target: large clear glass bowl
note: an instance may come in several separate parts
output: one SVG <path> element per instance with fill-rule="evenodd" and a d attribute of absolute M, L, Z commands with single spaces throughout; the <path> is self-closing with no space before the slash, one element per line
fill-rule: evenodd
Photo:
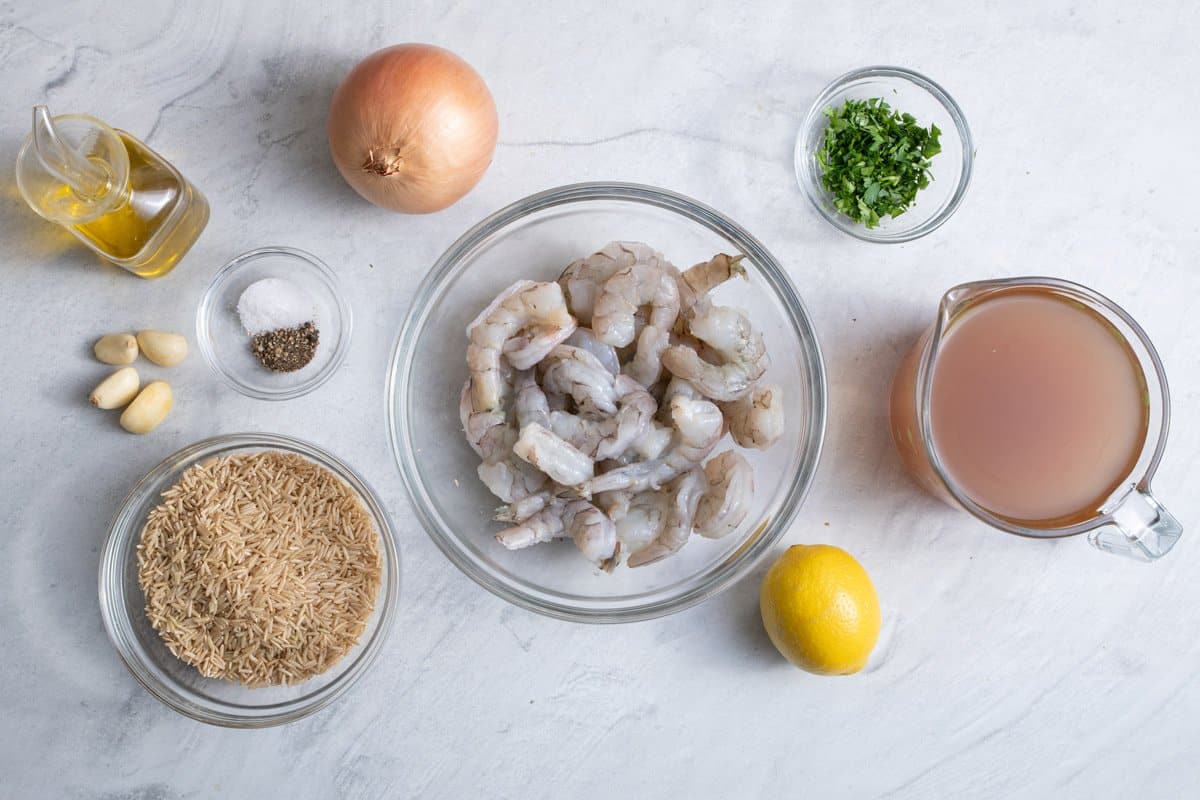
<path fill-rule="evenodd" d="M 154 696 L 181 714 L 203 722 L 230 727 L 259 728 L 295 721 L 322 709 L 349 689 L 374 661 L 391 627 L 398 596 L 400 565 L 392 523 L 369 485 L 347 465 L 316 446 L 282 435 L 247 433 L 220 436 L 200 441 L 170 456 L 150 471 L 133 489 L 113 519 L 101 559 L 99 575 L 99 597 L 103 621 L 114 646 L 134 677 Z M 375 608 L 357 645 L 328 671 L 294 686 L 247 688 L 232 682 L 207 678 L 171 654 L 144 614 L 145 600 L 139 581 L 136 549 L 149 512 L 160 503 L 160 497 L 190 466 L 213 457 L 267 450 L 298 454 L 333 472 L 357 494 L 379 530 L 383 571 Z"/>
<path fill-rule="evenodd" d="M 800 506 L 817 468 L 826 419 L 826 383 L 823 363 L 812 322 L 784 269 L 756 238 L 717 211 L 673 192 L 635 184 L 589 183 L 547 190 L 506 207 L 474 226 L 443 254 L 420 286 L 396 344 L 388 379 L 388 416 L 394 452 L 418 518 L 439 548 L 461 569 L 482 586 L 513 603 L 555 617 L 588 622 L 621 622 L 656 617 L 686 608 L 718 593 L 748 572 L 786 531 Z M 611 240 L 643 241 L 660 250 L 678 266 L 687 267 L 720 252 L 744 254 L 749 281 L 731 281 L 716 292 L 719 302 L 746 309 L 765 338 L 772 362 L 767 378 L 783 387 L 789 424 L 782 440 L 768 452 L 744 451 L 755 469 L 756 490 L 750 514 L 740 530 L 717 542 L 695 537 L 676 555 L 652 565 L 603 573 L 584 560 L 568 539 L 511 553 L 493 539 L 502 526 L 491 519 L 499 502 L 477 478 L 478 457 L 465 441 L 458 413 L 460 391 L 465 379 L 466 325 L 503 289 L 518 279 L 555 280 L 570 261 L 594 252 Z"/>

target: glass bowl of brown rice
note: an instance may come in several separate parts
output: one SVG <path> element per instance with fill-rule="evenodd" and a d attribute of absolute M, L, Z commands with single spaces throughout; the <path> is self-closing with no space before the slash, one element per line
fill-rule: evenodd
<path fill-rule="evenodd" d="M 396 611 L 400 566 L 392 522 L 371 488 L 351 467 L 314 445 L 278 434 L 242 433 L 206 439 L 181 450 L 157 465 L 135 486 L 113 518 L 100 563 L 99 596 L 103 622 L 118 653 L 135 678 L 154 696 L 180 713 L 202 722 L 230 727 L 259 728 L 290 722 L 317 712 L 346 692 L 371 665 L 385 641 Z"/>

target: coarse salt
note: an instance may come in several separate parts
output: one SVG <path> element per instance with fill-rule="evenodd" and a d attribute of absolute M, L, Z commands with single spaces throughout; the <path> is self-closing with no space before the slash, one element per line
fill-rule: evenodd
<path fill-rule="evenodd" d="M 297 328 L 307 322 L 316 321 L 315 307 L 310 297 L 294 284 L 282 278 L 266 278 L 253 283 L 242 292 L 237 304 L 237 311 L 243 328 L 249 336 L 253 336 L 281 329 Z"/>

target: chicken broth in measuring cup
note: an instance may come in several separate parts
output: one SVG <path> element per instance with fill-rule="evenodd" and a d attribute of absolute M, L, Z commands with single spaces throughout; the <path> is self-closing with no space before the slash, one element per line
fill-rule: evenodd
<path fill-rule="evenodd" d="M 1108 321 L 1083 304 L 1046 289 L 1026 288 L 993 294 L 961 312 L 948 326 L 933 370 L 930 409 L 933 446 L 945 472 L 969 498 L 995 514 L 1034 527 L 1061 527 L 1095 516 L 1108 497 L 1130 476 L 1142 451 L 1149 427 L 1145 377 L 1127 341 Z"/>

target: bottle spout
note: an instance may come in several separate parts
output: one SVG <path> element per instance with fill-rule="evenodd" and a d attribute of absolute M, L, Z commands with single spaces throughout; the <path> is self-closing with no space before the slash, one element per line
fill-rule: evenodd
<path fill-rule="evenodd" d="M 110 187 L 110 177 L 108 171 L 65 142 L 56 129 L 53 120 L 46 105 L 36 105 L 33 110 L 33 146 L 43 166 L 56 178 L 69 187 L 81 200 L 92 201 L 104 195 Z"/>

